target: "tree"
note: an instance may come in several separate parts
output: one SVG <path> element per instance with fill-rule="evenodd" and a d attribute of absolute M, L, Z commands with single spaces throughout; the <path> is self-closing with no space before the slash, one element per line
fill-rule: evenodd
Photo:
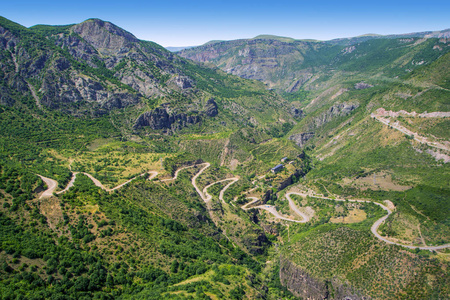
<path fill-rule="evenodd" d="M 172 262 L 171 267 L 171 273 L 177 273 L 178 271 L 179 264 L 177 260 L 176 259 Z"/>

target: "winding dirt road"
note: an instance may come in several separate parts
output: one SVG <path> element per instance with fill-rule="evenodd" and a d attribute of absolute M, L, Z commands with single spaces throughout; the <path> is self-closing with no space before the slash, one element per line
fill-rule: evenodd
<path fill-rule="evenodd" d="M 301 223 L 305 223 L 310 221 L 310 217 L 307 215 L 301 212 L 295 204 L 293 200 L 291 199 L 290 195 L 296 194 L 300 195 L 300 193 L 293 192 L 289 192 L 285 195 L 289 203 L 289 207 L 297 214 L 303 218 L 303 222 L 302 220 Z"/>
<path fill-rule="evenodd" d="M 262 209 L 267 211 L 277 218 L 281 220 L 298 223 L 306 223 L 310 221 L 310 217 L 301 212 L 290 196 L 295 194 L 305 197 L 307 196 L 336 201 L 344 201 L 366 203 L 372 203 L 381 207 L 387 214 L 375 222 L 371 227 L 371 231 L 375 237 L 387 243 L 404 247 L 411 249 L 432 250 L 438 250 L 450 248 L 450 244 L 435 246 L 413 246 L 397 243 L 389 240 L 378 233 L 378 229 L 383 222 L 387 219 L 393 211 L 383 204 L 371 201 L 354 199 L 350 200 L 340 199 L 334 199 L 316 195 L 297 192 L 288 192 L 285 196 L 289 203 L 289 207 L 303 220 L 297 220 L 285 217 L 280 214 L 273 205 L 265 205 L 251 206 L 260 200 L 256 197 L 246 197 L 253 200 L 240 207 L 245 211 L 253 208 Z M 206 169 L 210 167 L 210 162 L 183 167 L 177 170 L 172 178 L 160 180 L 162 182 L 176 180 L 180 171 L 197 166 L 204 165 L 192 178 L 191 182 L 196 191 L 205 203 L 209 206 L 212 199 L 212 197 L 206 190 L 213 185 L 226 181 L 230 181 L 227 185 L 223 187 L 219 194 L 219 199 L 222 203 L 227 204 L 224 199 L 224 193 L 230 186 L 238 181 L 238 177 L 227 178 L 212 183 L 206 186 L 201 190 L 196 183 L 197 179 Z M 155 171 L 149 171 L 133 178 L 111 189 L 106 188 L 100 181 L 88 173 L 83 173 L 91 179 L 95 185 L 108 192 L 116 190 L 121 188 L 135 179 L 146 174 L 152 174 L 147 180 L 155 178 L 159 173 Z M 37 175 L 47 184 L 47 189 L 41 194 L 40 198 L 51 197 L 57 187 L 57 181 L 40 175 Z M 66 187 L 57 193 L 58 195 L 67 191 L 73 186 L 77 173 L 75 171 L 70 181 Z M 387 205 L 393 207 L 392 203 L 389 200 Z"/>
<path fill-rule="evenodd" d="M 47 198 L 52 196 L 58 184 L 57 181 L 43 176 L 42 175 L 38 175 L 44 182 L 47 185 L 47 189 L 41 194 L 40 198 Z"/>
<path fill-rule="evenodd" d="M 182 167 L 176 170 L 173 178 L 171 178 L 160 180 L 162 182 L 169 181 L 173 181 L 177 179 L 178 177 L 179 172 L 185 169 L 194 167 L 196 165 L 192 165 L 188 166 Z"/>
<path fill-rule="evenodd" d="M 202 200 L 209 201 L 213 198 L 212 197 L 207 191 L 208 188 L 216 184 L 223 182 L 232 180 L 232 182 L 227 185 L 220 191 L 219 198 L 224 204 L 225 202 L 223 198 L 223 194 L 227 188 L 238 180 L 239 179 L 235 177 L 233 178 L 228 178 L 217 181 L 210 184 L 204 187 L 202 193 L 203 191 L 203 195 L 207 198 Z"/>
<path fill-rule="evenodd" d="M 437 142 L 433 142 L 428 140 L 427 138 L 420 135 L 415 132 L 412 131 L 403 126 L 398 122 L 391 122 L 391 118 L 382 116 L 372 113 L 371 116 L 372 117 L 378 121 L 399 131 L 402 133 L 413 137 L 417 142 L 428 145 L 428 146 L 443 150 L 450 151 L 450 147 L 447 145 Z"/>
<path fill-rule="evenodd" d="M 143 176 L 147 174 L 151 174 L 148 179 L 149 180 L 153 179 L 158 175 L 158 171 L 149 171 L 139 175 L 115 187 L 110 189 L 105 187 L 100 181 L 88 173 L 82 172 L 82 174 L 86 175 L 92 180 L 95 185 L 108 192 L 110 192 L 121 188 L 137 178 Z M 57 181 L 43 176 L 38 174 L 37 175 L 47 184 L 47 189 L 41 194 L 40 198 L 47 198 L 53 196 L 54 193 L 57 186 Z M 73 186 L 77 175 L 81 172 L 73 172 L 72 178 L 64 189 L 60 191 L 56 192 L 56 194 L 61 194 L 66 192 Z"/>
<path fill-rule="evenodd" d="M 210 163 L 204 163 L 205 166 L 201 169 L 199 171 L 196 175 L 194 175 L 191 181 L 193 185 L 197 192 L 203 200 L 207 203 L 211 201 L 212 197 L 211 195 L 207 194 L 206 195 L 204 194 L 203 193 L 197 185 L 196 182 L 197 179 L 203 172 L 205 170 L 210 166 Z"/>
<path fill-rule="evenodd" d="M 371 227 L 371 231 L 374 235 L 374 236 L 383 241 L 387 243 L 404 247 L 411 249 L 415 249 L 418 248 L 422 250 L 439 250 L 447 248 L 450 248 L 450 244 L 448 244 L 437 246 L 416 246 L 406 245 L 394 242 L 382 236 L 378 233 L 378 229 L 381 225 L 389 216 L 392 212 L 388 207 L 380 203 L 366 200 L 352 199 L 344 200 L 346 199 L 334 199 L 327 197 L 320 196 L 316 196 L 308 194 L 293 192 L 285 194 L 290 202 L 290 206 L 292 200 L 289 196 L 292 194 L 296 194 L 302 196 L 309 196 L 317 198 L 343 202 L 344 201 L 364 203 L 371 203 L 377 205 L 387 212 L 387 215 L 384 216 L 376 221 Z M 296 209 L 298 209 L 293 202 L 291 208 L 298 213 Z M 392 202 L 389 201 L 389 205 L 392 205 Z"/>

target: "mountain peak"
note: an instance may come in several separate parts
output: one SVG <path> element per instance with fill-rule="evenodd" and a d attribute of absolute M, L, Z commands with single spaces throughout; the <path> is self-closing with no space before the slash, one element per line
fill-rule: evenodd
<path fill-rule="evenodd" d="M 101 52 L 116 52 L 125 47 L 131 46 L 129 44 L 139 41 L 134 35 L 110 22 L 94 18 L 85 21 L 72 27 L 73 32 L 77 33 L 85 40 L 91 44 Z"/>

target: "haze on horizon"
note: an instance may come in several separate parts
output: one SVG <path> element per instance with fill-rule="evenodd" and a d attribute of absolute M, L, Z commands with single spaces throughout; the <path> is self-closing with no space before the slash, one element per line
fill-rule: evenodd
<path fill-rule="evenodd" d="M 450 7 L 450 1 L 432 0 L 426 2 L 415 0 L 407 1 L 383 0 L 372 2 L 346 0 L 340 1 L 325 0 L 320 2 L 287 0 L 276 3 L 266 0 L 254 1 L 219 0 L 213 1 L 198 0 L 186 1 L 177 0 L 169 1 L 147 1 L 131 0 L 126 2 L 114 0 L 87 1 L 83 0 L 72 2 L 48 0 L 39 1 L 23 0 L 3 2 L 0 15 L 20 24 L 29 27 L 38 24 L 61 25 L 79 23 L 90 18 L 99 18 L 113 23 L 132 33 L 140 39 L 153 41 L 163 46 L 187 46 L 200 45 L 212 40 L 229 40 L 254 37 L 261 34 L 268 34 L 303 39 L 329 40 L 336 38 L 352 37 L 370 33 L 384 35 L 450 29 L 448 14 Z"/>

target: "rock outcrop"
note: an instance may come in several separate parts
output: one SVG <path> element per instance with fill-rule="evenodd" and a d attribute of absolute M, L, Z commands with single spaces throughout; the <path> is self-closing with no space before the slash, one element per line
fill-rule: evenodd
<path fill-rule="evenodd" d="M 294 173 L 284 180 L 278 183 L 277 187 L 276 187 L 278 192 L 293 184 L 294 182 L 294 177 L 297 178 L 304 176 L 306 173 L 301 169 L 296 169 Z"/>
<path fill-rule="evenodd" d="M 357 300 L 370 299 L 370 297 L 364 296 L 359 292 L 353 289 L 351 286 L 341 283 L 335 278 L 328 280 L 322 280 L 315 278 L 289 260 L 283 257 L 280 257 L 280 269 L 279 273 L 281 284 L 284 286 L 296 296 L 305 299 L 315 299 L 319 300 L 326 299 L 336 299 Z"/>
<path fill-rule="evenodd" d="M 188 61 L 170 52 L 153 42 L 140 40 L 130 33 L 109 22 L 96 19 L 90 19 L 79 24 L 59 26 L 39 25 L 27 28 L 0 17 L 0 76 L 2 84 L 0 88 L 0 105 L 9 106 L 16 106 L 23 101 L 30 103 L 36 103 L 36 107 L 43 110 L 49 109 L 76 116 L 88 115 L 93 117 L 108 114 L 110 110 L 129 108 L 130 116 L 150 105 L 153 109 L 161 102 L 170 103 L 170 110 L 162 109 L 148 112 L 136 119 L 136 127 L 146 126 L 168 130 L 175 130 L 198 123 L 209 118 L 222 117 L 219 111 L 225 110 L 237 116 L 232 120 L 216 120 L 221 124 L 232 123 L 244 125 L 251 124 L 255 126 L 268 120 L 267 110 L 277 117 L 291 122 L 287 100 L 265 89 L 264 85 L 259 84 L 253 85 L 239 79 L 228 80 L 226 74 L 213 68 Z M 217 103 L 213 96 L 230 99 Z M 259 95 L 249 102 L 244 95 Z"/>
<path fill-rule="evenodd" d="M 287 73 L 289 78 L 281 83 L 281 89 L 290 92 L 298 91 L 303 83 L 308 80 L 311 75 L 298 67 L 305 60 L 299 48 L 310 50 L 316 46 L 311 43 L 299 41 L 294 42 L 262 37 L 262 38 L 221 42 L 209 44 L 197 47 L 194 49 L 185 49 L 179 52 L 180 56 L 191 59 L 195 61 L 212 63 L 220 67 L 225 72 L 248 79 L 253 79 L 263 81 L 271 87 L 274 86 L 280 87 L 280 83 L 277 79 L 284 77 Z M 288 67 L 292 65 L 296 66 Z"/>
<path fill-rule="evenodd" d="M 360 83 L 356 83 L 354 87 L 355 89 L 360 90 L 370 88 L 374 86 L 363 82 L 358 82 Z"/>
<path fill-rule="evenodd" d="M 291 140 L 295 142 L 299 147 L 303 147 L 307 141 L 314 137 L 315 133 L 313 132 L 303 132 L 305 133 L 294 134 L 289 137 L 289 140 Z"/>
<path fill-rule="evenodd" d="M 76 33 L 82 38 L 94 47 L 98 51 L 104 55 L 115 55 L 128 52 L 138 40 L 134 35 L 116 26 L 109 22 L 107 22 L 97 19 L 91 19 L 71 27 L 74 33 Z"/>
<path fill-rule="evenodd" d="M 47 31 L 47 27 L 41 28 L 40 33 L 35 35 L 33 30 L 24 28 L 28 35 L 24 37 L 15 29 L 11 22 L 4 20 L 0 28 L 0 49 L 5 51 L 0 57 L 5 63 L 0 65 L 0 69 L 3 73 L 2 81 L 9 84 L 11 88 L 24 94 L 33 95 L 39 105 L 76 115 L 91 111 L 95 115 L 97 110 L 109 110 L 137 104 L 145 97 L 163 96 L 174 90 L 181 93 L 196 86 L 194 80 L 182 73 L 178 64 L 180 59 L 156 44 L 140 41 L 132 34 L 111 23 L 97 19 L 91 19 L 81 23 Z M 0 103 L 4 105 L 12 105 L 14 101 L 8 90 L 2 90 Z M 31 44 L 35 48 L 30 48 L 27 44 Z M 29 40 L 23 44 L 22 39 Z"/>
<path fill-rule="evenodd" d="M 314 137 L 315 133 L 315 129 L 329 122 L 337 117 L 344 116 L 350 114 L 354 110 L 359 107 L 359 103 L 340 103 L 332 105 L 329 109 L 315 117 L 309 122 L 308 127 L 309 131 L 291 135 L 289 139 L 294 141 L 298 146 L 303 147 L 307 141 Z"/>
<path fill-rule="evenodd" d="M 203 111 L 199 113 L 195 111 L 191 111 L 186 113 L 171 112 L 168 106 L 157 108 L 151 111 L 141 114 L 137 119 L 133 127 L 136 129 L 143 127 L 149 127 L 154 130 L 169 129 L 173 130 L 177 130 L 181 129 L 190 125 L 196 124 L 201 122 L 203 118 L 208 117 L 215 117 L 218 113 L 218 108 L 216 103 L 214 99 L 210 98 L 207 102 L 205 106 Z"/>
<path fill-rule="evenodd" d="M 316 128 L 321 126 L 329 122 L 335 118 L 341 116 L 345 116 L 349 114 L 354 110 L 359 107 L 359 103 L 339 103 L 334 105 L 329 108 L 329 109 L 313 119 L 313 123 L 309 126 L 311 127 L 312 124 L 312 127 Z"/>
<path fill-rule="evenodd" d="M 195 124 L 200 122 L 201 118 L 199 115 L 188 115 L 185 113 L 169 113 L 166 108 L 157 108 L 151 111 L 146 112 L 139 116 L 135 123 L 134 127 L 137 128 L 149 126 L 150 128 L 155 130 L 166 129 L 180 129 L 189 125 L 190 124 Z"/>
<path fill-rule="evenodd" d="M 207 102 L 204 110 L 205 114 L 209 117 L 215 117 L 218 113 L 218 108 L 217 104 L 214 99 L 215 98 L 210 98 Z"/>

